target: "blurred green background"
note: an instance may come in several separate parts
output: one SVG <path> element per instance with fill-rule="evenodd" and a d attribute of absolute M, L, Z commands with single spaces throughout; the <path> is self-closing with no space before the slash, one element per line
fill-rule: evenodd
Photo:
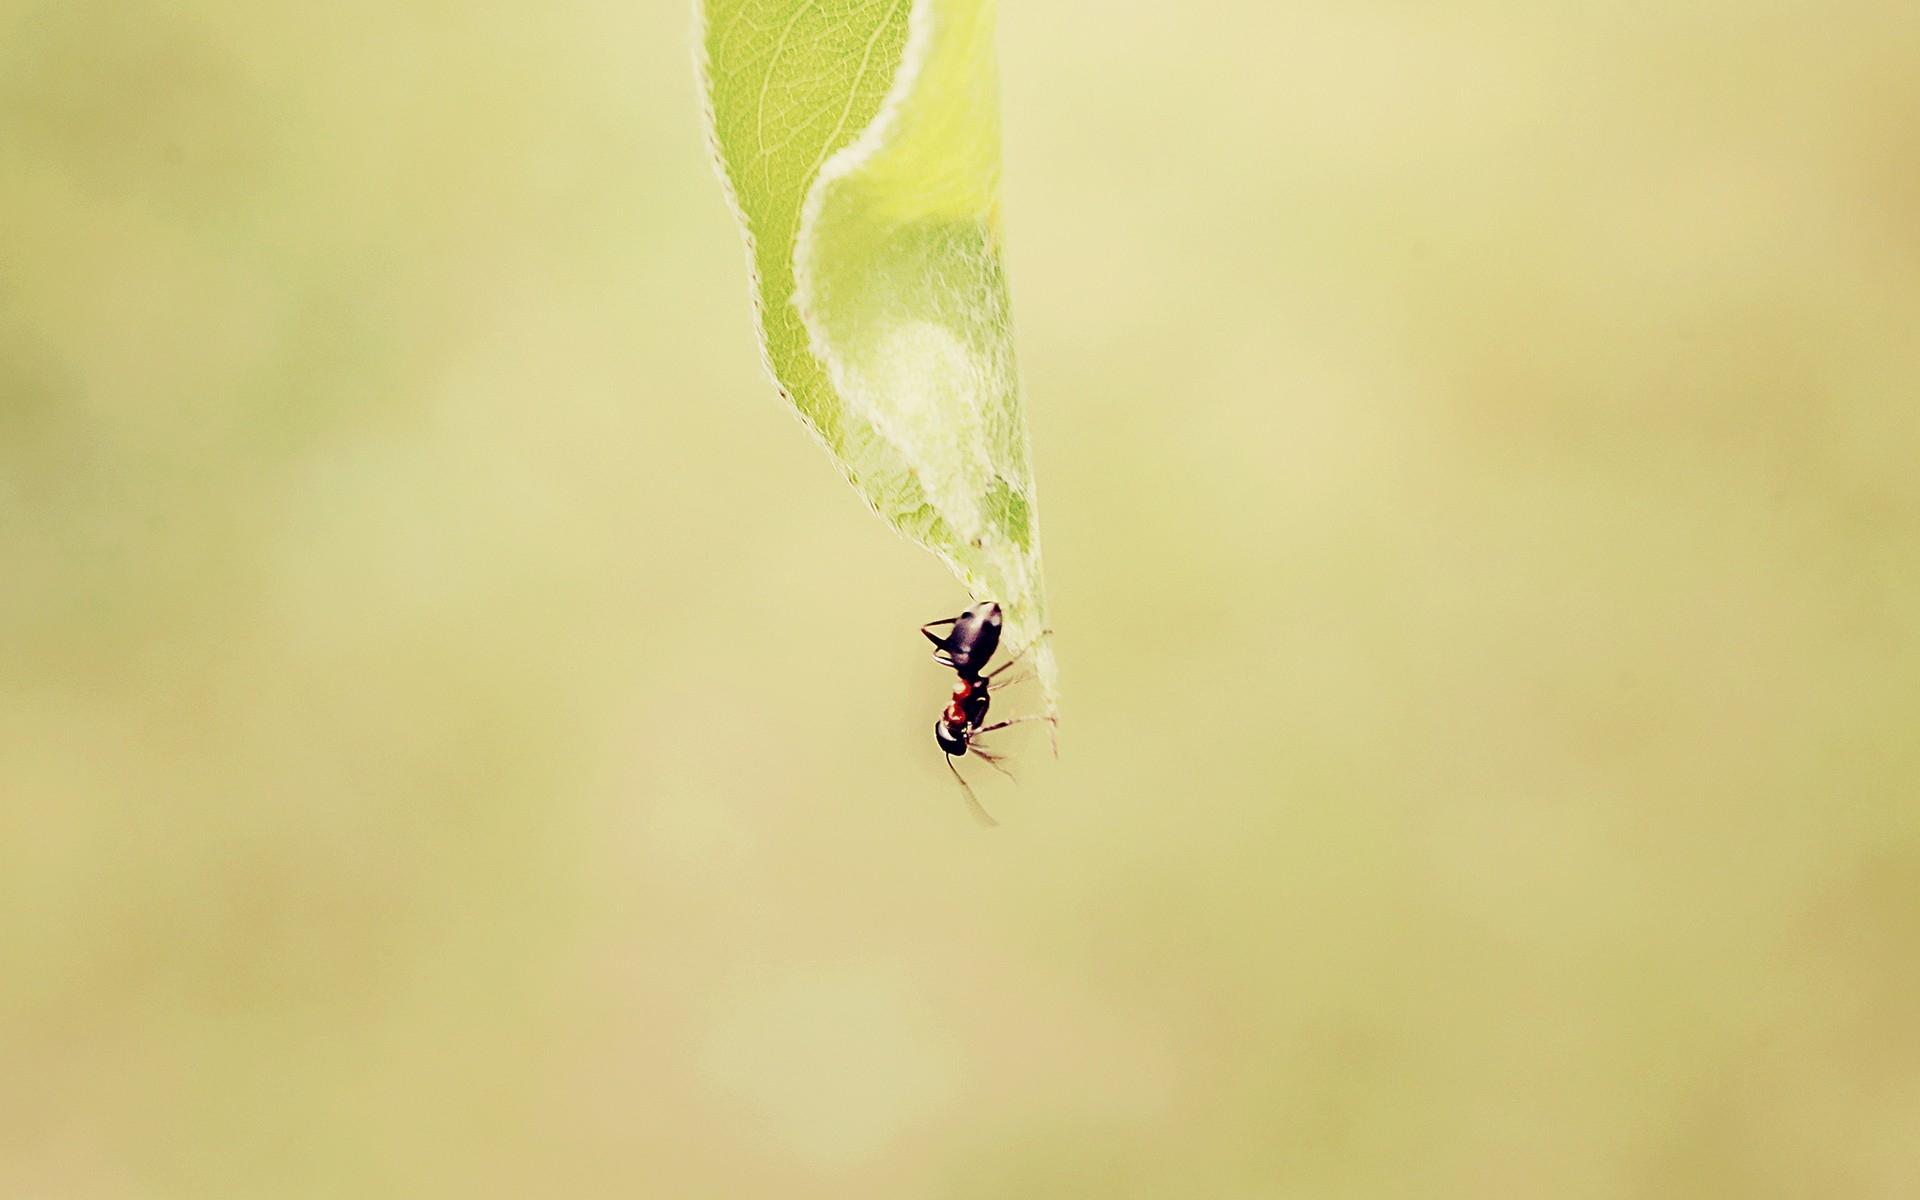
<path fill-rule="evenodd" d="M 944 681 L 913 628 L 964 601 L 949 576 L 867 513 L 760 373 L 740 242 L 707 161 L 684 3 L 276 5 L 223 0 L 4 0 L 0 64 L 0 1197 L 1908 1197 L 1920 1190 L 1920 25 L 1910 4 L 1360 5 L 1008 3 L 1002 15 L 1007 227 L 1066 702 L 1061 759 L 1025 738 L 1019 786 L 979 779 L 1004 829 L 974 829 L 931 740 Z"/>

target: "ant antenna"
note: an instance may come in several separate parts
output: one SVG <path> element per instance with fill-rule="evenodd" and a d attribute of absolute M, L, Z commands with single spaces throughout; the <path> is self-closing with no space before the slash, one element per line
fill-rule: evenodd
<path fill-rule="evenodd" d="M 953 756 L 947 755 L 945 759 L 946 765 L 960 786 L 972 813 L 983 827 L 995 827 L 999 824 L 980 802 L 970 786 L 954 765 Z"/>

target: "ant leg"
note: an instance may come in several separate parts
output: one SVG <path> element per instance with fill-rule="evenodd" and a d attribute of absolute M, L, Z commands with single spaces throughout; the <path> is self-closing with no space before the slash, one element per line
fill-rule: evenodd
<path fill-rule="evenodd" d="M 1030 672 L 1004 681 L 989 684 L 989 692 L 995 692 L 1031 681 L 1034 677 Z"/>
<path fill-rule="evenodd" d="M 972 735 L 976 736 L 1005 728 L 1019 723 L 1037 721 L 1047 721 L 1051 723 L 1051 717 L 1036 714 L 1010 718 L 990 725 L 986 725 L 972 731 Z"/>
<path fill-rule="evenodd" d="M 971 788 L 954 765 L 953 756 L 947 755 L 945 760 L 949 770 L 959 785 L 974 817 L 984 827 L 996 827 L 998 823 L 979 801 Z"/>
<path fill-rule="evenodd" d="M 1010 658 L 992 671 L 986 673 L 981 677 L 991 681 L 1005 671 L 1019 663 L 1029 646 L 1016 653 Z"/>
<path fill-rule="evenodd" d="M 1008 779 L 1017 782 L 1016 776 L 1007 768 L 1001 765 L 1002 756 L 991 752 L 976 744 L 971 747 L 971 752 L 978 757 L 992 769 Z"/>
<path fill-rule="evenodd" d="M 1041 639 L 1051 635 L 1053 631 L 1047 628 L 1009 659 L 991 672 L 986 673 L 983 677 L 990 680 L 1019 662 Z"/>
<path fill-rule="evenodd" d="M 948 653 L 949 639 L 937 635 L 932 631 L 935 627 L 943 625 L 951 626 L 957 622 L 957 618 L 948 618 L 934 621 L 920 627 L 920 632 L 937 648 L 933 658 L 936 663 L 949 669 L 954 669 Z"/>

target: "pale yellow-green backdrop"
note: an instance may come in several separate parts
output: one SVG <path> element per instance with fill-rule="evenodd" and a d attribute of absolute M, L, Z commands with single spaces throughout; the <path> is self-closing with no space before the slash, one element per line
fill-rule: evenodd
<path fill-rule="evenodd" d="M 1064 688 L 1062 758 L 1026 740 L 1019 786 L 980 779 L 1003 829 L 970 823 L 930 735 L 945 685 L 913 628 L 964 600 L 940 567 L 874 521 L 770 391 L 755 353 L 742 248 L 707 162 L 683 4 L 7 0 L 0 12 L 0 1195 L 10 1198 L 737 1197 L 1909 1197 L 1920 1184 L 1920 21 L 1910 3 L 1003 4 L 1007 237 Z"/>

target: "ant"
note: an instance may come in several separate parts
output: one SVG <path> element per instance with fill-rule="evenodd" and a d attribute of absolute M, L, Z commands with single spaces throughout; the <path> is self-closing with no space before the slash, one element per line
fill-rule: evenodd
<path fill-rule="evenodd" d="M 929 622 L 919 630 L 935 646 L 934 661 L 954 671 L 958 677 L 949 703 L 935 724 L 936 741 L 946 756 L 947 766 L 961 786 L 974 813 L 987 826 L 996 824 L 952 762 L 970 752 L 1010 779 L 1012 774 L 1000 765 L 1001 756 L 973 743 L 976 737 L 1022 722 L 1047 719 L 1039 716 L 1022 716 L 985 725 L 992 692 L 1019 680 L 994 683 L 995 678 L 1018 662 L 1024 650 L 991 672 L 982 671 L 999 646 L 1003 618 L 1000 604 L 988 601 L 966 610 L 958 616 Z M 944 637 L 933 632 L 939 626 L 952 627 Z"/>

